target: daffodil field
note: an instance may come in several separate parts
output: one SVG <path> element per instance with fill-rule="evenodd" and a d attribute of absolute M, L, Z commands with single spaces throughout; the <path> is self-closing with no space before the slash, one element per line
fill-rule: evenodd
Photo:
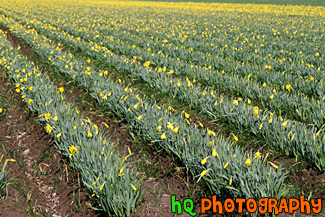
<path fill-rule="evenodd" d="M 59 73 L 68 77 L 85 89 L 92 98 L 103 108 L 126 120 L 131 130 L 141 135 L 147 140 L 163 149 L 170 155 L 177 156 L 181 163 L 189 169 L 196 182 L 203 180 L 211 193 L 223 198 L 259 198 L 270 197 L 278 199 L 290 195 L 289 188 L 285 183 L 287 173 L 285 167 L 270 162 L 268 154 L 244 149 L 237 144 L 242 135 L 258 140 L 277 153 L 308 163 L 320 173 L 325 172 L 325 93 L 324 48 L 325 7 L 212 3 L 181 3 L 122 1 L 58 1 L 18 0 L 2 3 L 0 7 L 0 25 L 6 28 L 17 38 L 29 45 L 39 56 Z M 26 102 L 31 111 L 39 114 L 39 121 L 55 140 L 58 149 L 70 159 L 72 165 L 80 170 L 83 183 L 105 212 L 119 216 L 130 215 L 140 201 L 143 193 L 140 187 L 142 179 L 134 165 L 129 165 L 127 159 L 132 153 L 123 158 L 113 149 L 113 145 L 106 139 L 101 127 L 82 117 L 74 106 L 65 100 L 64 89 L 57 87 L 32 63 L 7 41 L 5 33 L 0 31 L 0 68 L 9 75 L 16 90 Z M 209 120 L 231 126 L 235 131 L 229 135 L 211 130 L 199 121 L 194 123 L 186 111 L 177 111 L 171 105 L 160 104 L 158 99 L 148 97 L 131 84 L 109 76 L 112 70 L 125 74 L 132 80 L 139 82 L 203 115 Z M 102 67 L 93 67 L 93 62 Z"/>

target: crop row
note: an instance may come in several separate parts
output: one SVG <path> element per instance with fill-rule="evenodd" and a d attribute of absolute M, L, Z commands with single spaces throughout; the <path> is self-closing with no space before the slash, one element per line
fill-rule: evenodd
<path fill-rule="evenodd" d="M 277 198 L 286 195 L 287 189 L 283 183 L 285 174 L 281 165 L 273 167 L 267 164 L 267 158 L 259 152 L 253 154 L 250 152 L 244 152 L 235 145 L 216 133 L 208 129 L 199 129 L 188 124 L 189 115 L 185 113 L 179 114 L 174 114 L 167 109 L 140 97 L 133 88 L 124 86 L 104 76 L 105 73 L 95 71 L 84 62 L 77 59 L 70 53 L 68 54 L 64 52 L 58 47 L 51 45 L 47 39 L 43 36 L 38 35 L 36 31 L 32 29 L 27 30 L 20 25 L 9 18 L 5 19 L 1 16 L 0 23 L 9 28 L 12 33 L 18 38 L 25 40 L 43 59 L 50 62 L 61 73 L 67 75 L 86 90 L 103 108 L 107 109 L 124 118 L 128 121 L 130 128 L 140 133 L 146 139 L 161 146 L 169 153 L 176 155 L 180 160 L 191 172 L 195 178 L 199 180 L 203 178 L 214 194 L 216 194 L 221 198 L 229 197 L 234 198 L 239 196 L 246 197 L 258 198 L 270 196 Z"/>
<path fill-rule="evenodd" d="M 294 156 L 298 159 L 306 161 L 314 165 L 322 172 L 325 167 L 324 154 L 325 139 L 323 129 L 319 130 L 315 127 L 292 121 L 267 111 L 263 111 L 257 106 L 248 105 L 240 99 L 236 99 L 220 96 L 211 89 L 205 90 L 188 79 L 172 79 L 167 72 L 156 72 L 140 64 L 134 60 L 129 60 L 114 54 L 105 48 L 98 45 L 94 45 L 74 38 L 70 35 L 56 29 L 47 28 L 43 29 L 42 33 L 52 38 L 81 51 L 83 53 L 88 53 L 93 59 L 100 60 L 101 64 L 113 67 L 118 71 L 126 72 L 136 78 L 145 82 L 150 86 L 155 88 L 161 92 L 178 99 L 210 116 L 215 119 L 231 124 L 236 127 L 243 133 L 249 133 L 270 144 L 276 150 L 290 156 Z M 69 67 L 68 63 L 72 61 L 67 57 L 61 57 L 66 63 L 66 67 Z M 51 56 L 49 61 L 55 61 Z"/>
<path fill-rule="evenodd" d="M 76 167 L 80 172 L 84 184 L 89 191 L 91 195 L 95 197 L 105 212 L 119 216 L 129 215 L 135 208 L 136 204 L 140 201 L 142 193 L 140 189 L 141 179 L 137 180 L 137 174 L 134 166 L 131 168 L 125 160 L 131 155 L 121 158 L 119 153 L 113 150 L 113 146 L 109 141 L 101 128 L 90 121 L 79 115 L 79 111 L 73 105 L 64 100 L 64 88 L 58 88 L 30 62 L 20 55 L 18 50 L 14 48 L 6 39 L 4 32 L 0 31 L 0 52 L 2 57 L 0 64 L 13 81 L 17 93 L 20 93 L 23 99 L 27 104 L 31 111 L 37 113 L 41 117 L 37 120 L 53 138 L 57 147 L 62 154 L 69 157 L 72 166 Z"/>

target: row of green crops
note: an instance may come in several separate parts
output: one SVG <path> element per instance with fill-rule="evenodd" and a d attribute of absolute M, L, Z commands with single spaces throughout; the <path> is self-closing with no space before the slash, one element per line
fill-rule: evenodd
<path fill-rule="evenodd" d="M 125 87 L 104 76 L 106 73 L 99 73 L 88 67 L 86 62 L 79 61 L 71 53 L 67 54 L 58 47 L 51 45 L 45 37 L 38 35 L 36 31 L 32 29 L 27 30 L 20 25 L 9 18 L 5 19 L 2 17 L 0 23 L 8 28 L 18 38 L 25 40 L 44 60 L 48 60 L 57 69 L 62 73 L 67 75 L 86 90 L 103 108 L 107 109 L 124 118 L 128 121 L 130 128 L 140 133 L 146 139 L 161 146 L 168 152 L 177 156 L 180 160 L 191 172 L 196 179 L 203 179 L 209 186 L 213 194 L 217 194 L 220 198 L 235 197 L 260 198 L 270 196 L 275 198 L 279 198 L 287 194 L 287 189 L 284 185 L 285 173 L 281 165 L 273 167 L 267 164 L 267 157 L 258 152 L 254 154 L 250 152 L 244 152 L 240 149 L 221 136 L 208 129 L 199 129 L 188 124 L 188 113 L 175 115 L 169 109 L 165 109 L 143 98 L 130 87 Z"/>
<path fill-rule="evenodd" d="M 175 97 L 207 114 L 211 116 L 215 119 L 229 123 L 238 128 L 243 133 L 250 133 L 263 141 L 271 143 L 274 149 L 278 150 L 287 155 L 296 157 L 312 164 L 316 166 L 320 171 L 324 171 L 325 165 L 325 139 L 323 129 L 318 130 L 317 128 L 283 118 L 267 111 L 262 111 L 256 106 L 248 105 L 239 99 L 234 99 L 226 97 L 220 96 L 211 89 L 205 90 L 188 79 L 174 79 L 166 72 L 156 72 L 145 66 L 144 67 L 134 60 L 129 60 L 114 54 L 103 47 L 79 40 L 70 35 L 56 29 L 41 27 L 41 23 L 37 22 L 33 22 L 28 25 L 35 28 L 53 39 L 86 53 L 94 59 L 101 61 L 101 64 L 113 67 L 118 71 L 124 71 L 156 88 L 161 92 L 167 94 L 171 97 Z M 53 54 L 46 58 L 53 64 L 58 57 L 64 63 L 66 68 L 70 67 L 69 64 L 71 57 L 64 57 L 67 55 L 55 56 L 53 59 Z M 33 38 L 27 39 L 21 35 L 17 37 L 21 37 L 32 45 Z M 35 52 L 40 52 L 38 46 Z M 321 112 L 318 116 L 324 116 Z"/>
<path fill-rule="evenodd" d="M 44 127 L 46 131 L 54 138 L 56 146 L 62 154 L 69 157 L 71 165 L 79 169 L 84 184 L 91 194 L 97 199 L 103 210 L 109 214 L 113 214 L 119 216 L 129 215 L 134 210 L 136 205 L 140 200 L 142 193 L 140 189 L 141 179 L 137 181 L 137 175 L 135 167 L 130 167 L 126 161 L 128 156 L 121 158 L 117 152 L 113 150 L 112 144 L 107 140 L 103 130 L 80 115 L 78 111 L 72 104 L 65 101 L 63 93 L 64 89 L 58 88 L 30 62 L 20 55 L 18 50 L 13 48 L 6 38 L 4 32 L 0 31 L 0 52 L 2 57 L 0 64 L 12 80 L 17 92 L 19 92 L 31 111 L 40 115 L 39 121 Z"/>

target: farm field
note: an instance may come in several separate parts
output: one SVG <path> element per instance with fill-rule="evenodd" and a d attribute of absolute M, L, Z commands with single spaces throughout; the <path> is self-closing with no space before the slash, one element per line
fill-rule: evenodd
<path fill-rule="evenodd" d="M 237 216 L 289 216 L 277 208 L 257 213 L 248 206 L 217 214 L 211 209 L 202 215 L 202 198 L 210 198 L 214 195 L 222 202 L 229 200 L 272 198 L 279 201 L 283 198 L 299 198 L 319 205 L 308 214 L 302 209 L 294 210 L 290 216 L 325 216 L 325 42 L 325 8 L 322 1 L 312 0 L 308 6 L 302 1 L 273 1 L 167 2 L 103 0 L 57 1 L 24 0 L 0 1 L 0 143 L 1 183 L 0 215 L 33 216 L 172 216 L 178 211 L 171 202 L 174 195 L 179 202 L 179 210 L 185 199 L 191 200 L 192 208 L 182 211 L 182 216 L 198 215 Z"/>

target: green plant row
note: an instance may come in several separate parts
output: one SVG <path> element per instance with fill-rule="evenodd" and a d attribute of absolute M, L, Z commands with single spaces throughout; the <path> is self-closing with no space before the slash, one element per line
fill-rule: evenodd
<path fill-rule="evenodd" d="M 89 55 L 98 61 L 104 66 L 112 67 L 118 71 L 122 71 L 128 73 L 134 78 L 144 81 L 148 85 L 172 97 L 179 99 L 191 107 L 199 110 L 215 119 L 234 126 L 241 131 L 242 134 L 250 134 L 267 143 L 274 149 L 289 156 L 295 156 L 298 160 L 303 160 L 312 164 L 322 172 L 325 168 L 325 138 L 323 128 L 319 130 L 315 127 L 292 121 L 267 111 L 262 111 L 256 106 L 248 105 L 240 100 L 219 95 L 211 89 L 204 90 L 200 86 L 195 84 L 188 79 L 172 79 L 167 73 L 154 71 L 141 65 L 134 60 L 129 60 L 114 54 L 103 47 L 75 39 L 73 36 L 66 34 L 58 35 L 59 30 L 48 28 L 47 31 L 43 30 L 42 33 L 50 37 Z M 53 65 L 57 58 L 62 62 L 71 62 L 70 58 L 66 55 L 56 56 L 52 55 L 48 57 Z M 20 37 L 32 46 L 33 38 L 27 39 L 24 35 Z M 36 52 L 40 50 L 35 48 Z"/>
<path fill-rule="evenodd" d="M 40 115 L 39 121 L 44 127 L 46 131 L 54 138 L 56 146 L 62 154 L 69 157 L 71 165 L 79 169 L 84 184 L 89 191 L 97 200 L 103 210 L 109 214 L 113 214 L 117 216 L 128 216 L 134 210 L 136 205 L 140 200 L 143 193 L 140 189 L 142 178 L 138 179 L 135 166 L 131 166 L 124 160 L 131 155 L 121 158 L 118 152 L 114 151 L 111 143 L 106 139 L 106 135 L 102 129 L 80 115 L 78 111 L 72 104 L 65 101 L 63 93 L 64 89 L 58 88 L 30 62 L 24 57 L 20 55 L 18 50 L 14 48 L 6 39 L 4 32 L 0 31 L 0 52 L 2 57 L 0 64 L 12 80 L 16 88 L 16 92 L 20 93 L 22 97 L 27 104 L 31 111 Z"/>
<path fill-rule="evenodd" d="M 101 36 L 96 37 L 89 31 L 84 34 L 90 44 L 102 45 L 119 53 L 129 53 L 130 56 L 140 56 L 142 62 L 148 60 L 152 63 L 161 66 L 166 65 L 176 73 L 181 73 L 182 77 L 186 76 L 212 88 L 209 89 L 217 88 L 218 91 L 228 92 L 236 96 L 241 96 L 249 99 L 265 108 L 288 116 L 292 119 L 309 124 L 313 124 L 320 128 L 324 125 L 325 121 L 324 113 L 325 111 L 325 99 L 323 96 L 318 100 L 312 99 L 299 92 L 291 94 L 292 88 L 291 83 L 289 86 L 285 85 L 288 89 L 284 91 L 280 90 L 276 90 L 268 85 L 264 86 L 250 81 L 250 78 L 247 77 L 240 79 L 236 76 L 230 77 L 221 73 L 214 74 L 203 68 L 193 68 L 188 64 L 183 64 L 173 59 L 160 58 L 159 55 L 152 56 L 151 52 L 146 52 L 136 49 L 128 48 L 129 45 L 123 46 L 108 39 Z M 47 36 L 51 38 L 54 37 L 62 41 L 73 40 L 68 44 L 78 50 L 82 50 L 87 56 L 92 57 L 91 52 L 96 52 L 95 48 L 91 51 L 86 51 L 82 48 L 86 42 L 78 37 L 73 37 L 60 29 L 63 29 L 69 32 L 73 32 L 73 35 L 82 35 L 80 30 L 69 28 L 69 25 L 60 26 L 59 28 L 34 20 L 29 20 L 25 18 L 13 17 L 22 24 L 28 26 L 35 28 L 42 34 L 47 34 L 49 28 L 53 33 Z M 315 83 L 302 81 L 307 84 L 305 88 L 314 88 L 318 91 L 322 91 L 325 89 Z M 159 72 L 163 68 L 159 67 L 153 71 Z M 122 55 L 121 59 L 126 59 Z M 272 73 L 267 74 L 272 76 Z M 72 37 L 69 39 L 66 37 Z M 98 43 L 93 42 L 94 40 Z"/>
<path fill-rule="evenodd" d="M 64 52 L 58 47 L 51 45 L 47 39 L 43 36 L 38 35 L 36 31 L 32 29 L 27 30 L 10 18 L 6 19 L 2 17 L 0 23 L 8 28 L 18 38 L 25 40 L 44 60 L 48 60 L 59 72 L 68 76 L 85 89 L 103 108 L 108 110 L 127 120 L 131 129 L 136 131 L 149 141 L 162 147 L 169 153 L 177 156 L 193 175 L 196 180 L 203 179 L 207 184 L 211 190 L 211 194 L 215 194 L 224 199 L 228 197 L 235 198 L 239 196 L 250 198 L 259 198 L 269 196 L 279 198 L 287 194 L 287 188 L 283 182 L 286 175 L 281 165 L 275 168 L 267 164 L 267 157 L 260 153 L 243 152 L 240 148 L 209 129 L 200 129 L 195 126 L 188 125 L 188 114 L 184 113 L 180 114 L 175 114 L 168 108 L 161 107 L 155 103 L 147 100 L 143 98 L 130 87 L 124 86 L 104 76 L 105 73 L 95 71 L 84 62 L 77 59 L 70 53 L 68 54 Z"/>

